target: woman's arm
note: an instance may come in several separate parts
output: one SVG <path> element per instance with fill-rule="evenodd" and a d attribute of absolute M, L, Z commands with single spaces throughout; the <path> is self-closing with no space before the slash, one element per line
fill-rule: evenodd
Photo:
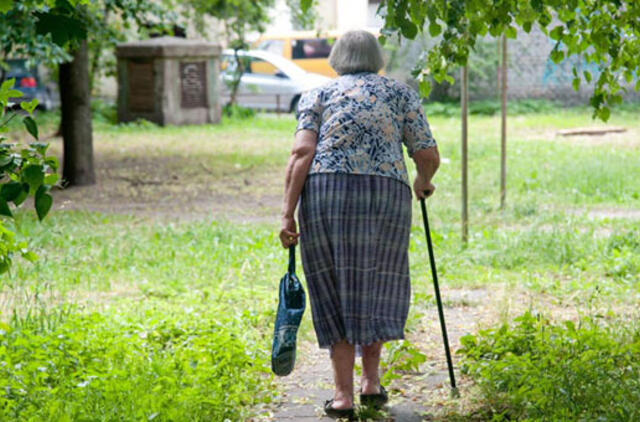
<path fill-rule="evenodd" d="M 440 162 L 439 153 L 437 147 L 429 147 L 431 148 L 422 149 L 414 152 L 412 157 L 416 165 L 418 173 L 414 182 L 414 191 L 418 199 L 425 198 L 431 195 L 435 190 L 435 186 L 431 182 L 432 178 L 438 169 Z"/>
<path fill-rule="evenodd" d="M 311 130 L 298 130 L 296 134 L 294 145 L 291 154 L 286 170 L 285 181 L 285 191 L 282 212 L 282 224 L 280 234 L 280 240 L 284 248 L 297 244 L 299 235 L 294 217 L 294 212 L 301 193 L 315 153 L 317 142 L 317 133 Z"/>

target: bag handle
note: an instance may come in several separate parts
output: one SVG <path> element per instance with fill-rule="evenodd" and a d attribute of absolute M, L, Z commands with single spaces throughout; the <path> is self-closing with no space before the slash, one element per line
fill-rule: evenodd
<path fill-rule="evenodd" d="M 295 274 L 295 269 L 296 265 L 295 260 L 295 245 L 291 245 L 289 248 L 289 260 L 288 273 L 291 274 Z"/>

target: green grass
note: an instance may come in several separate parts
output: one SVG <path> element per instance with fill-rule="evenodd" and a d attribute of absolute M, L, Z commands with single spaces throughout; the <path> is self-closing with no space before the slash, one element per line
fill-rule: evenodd
<path fill-rule="evenodd" d="M 269 402 L 274 389 L 268 366 L 271 326 L 276 304 L 276 286 L 286 267 L 286 253 L 277 245 L 278 203 L 257 204 L 263 197 L 279 197 L 295 124 L 293 116 L 259 116 L 249 120 L 226 119 L 219 125 L 162 128 L 144 123 L 114 126 L 105 110 L 95 124 L 96 161 L 110 167 L 100 175 L 107 202 L 135 201 L 142 191 L 157 214 L 127 215 L 77 211 L 55 211 L 41 224 L 29 214 L 20 214 L 15 228 L 41 258 L 34 265 L 18 260 L 10 275 L 1 280 L 0 303 L 4 322 L 0 336 L 0 384 L 11 387 L 0 394 L 2 419 L 31 420 L 239 420 L 249 416 L 257 402 Z M 585 109 L 540 108 L 534 113 L 514 115 L 509 123 L 507 208 L 499 210 L 499 117 L 474 114 L 470 121 L 469 161 L 471 236 L 468 246 L 460 242 L 460 121 L 443 113 L 428 115 L 444 161 L 435 181 L 437 194 L 428 201 L 440 277 L 443 289 L 506 285 L 515 290 L 550 296 L 563 306 L 634 306 L 640 293 L 640 220 L 623 214 L 640 208 L 637 124 L 635 114 L 626 111 L 612 117 L 612 124 L 628 127 L 629 133 L 601 138 L 560 138 L 553 135 L 560 128 L 594 125 Z M 419 325 L 423 314 L 433 306 L 432 289 L 418 204 L 414 202 L 410 257 L 413 292 L 409 331 Z M 230 210 L 221 216 L 177 221 L 161 212 L 171 204 L 188 218 L 192 206 L 203 199 L 213 206 L 225 197 Z M 113 174 L 163 180 L 175 174 L 177 182 L 140 188 L 124 200 L 117 189 L 109 190 Z M 389 352 L 384 365 L 412 369 L 422 358 L 417 348 L 404 342 Z M 43 133 L 51 133 L 57 125 L 55 115 L 41 114 Z M 96 198 L 84 189 L 71 199 L 90 208 Z M 309 313 L 301 329 L 302 340 L 315 342 Z M 257 214 L 262 218 L 242 224 L 235 216 Z M 607 218 L 593 218 L 589 211 L 613 212 Z M 61 151 L 59 140 L 53 140 L 53 151 Z"/>

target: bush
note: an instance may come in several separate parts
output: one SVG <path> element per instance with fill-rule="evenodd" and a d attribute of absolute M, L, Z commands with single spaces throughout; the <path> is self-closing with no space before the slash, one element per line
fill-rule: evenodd
<path fill-rule="evenodd" d="M 221 317 L 222 313 L 208 310 L 201 311 L 158 309 L 147 309 L 138 316 L 65 313 L 59 324 L 43 324 L 43 319 L 50 320 L 50 315 L 13 320 L 11 325 L 3 325 L 0 340 L 0 420 L 74 421 L 79 420 L 123 421 L 140 420 L 169 421 L 208 421 L 241 420 L 246 416 L 243 409 L 261 401 L 269 401 L 268 377 L 262 375 L 268 371 L 267 359 L 249 333 L 248 326 L 256 322 L 247 310 L 240 318 Z"/>
<path fill-rule="evenodd" d="M 504 325 L 497 329 L 481 331 L 478 336 L 465 336 L 461 340 L 463 346 L 459 351 L 463 356 L 463 372 L 473 376 L 489 409 L 487 418 L 498 421 L 506 420 L 553 421 L 557 420 L 604 421 L 627 421 L 640 420 L 640 328 L 637 324 L 625 325 L 616 320 L 608 322 L 594 318 L 582 318 L 577 326 L 571 321 L 555 324 L 544 318 L 527 312 L 515 320 L 515 326 Z"/>

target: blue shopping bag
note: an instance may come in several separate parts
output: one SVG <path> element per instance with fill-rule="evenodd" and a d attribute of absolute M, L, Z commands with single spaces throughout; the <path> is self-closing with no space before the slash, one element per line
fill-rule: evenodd
<path fill-rule="evenodd" d="M 290 246 L 289 251 L 289 264 L 288 271 L 280 281 L 279 290 L 279 302 L 276 316 L 273 339 L 271 362 L 273 373 L 280 376 L 284 376 L 290 374 L 294 367 L 296 355 L 296 346 L 297 332 L 302 319 L 306 304 L 306 299 L 305 292 L 302 285 L 295 274 L 295 246 Z"/>

